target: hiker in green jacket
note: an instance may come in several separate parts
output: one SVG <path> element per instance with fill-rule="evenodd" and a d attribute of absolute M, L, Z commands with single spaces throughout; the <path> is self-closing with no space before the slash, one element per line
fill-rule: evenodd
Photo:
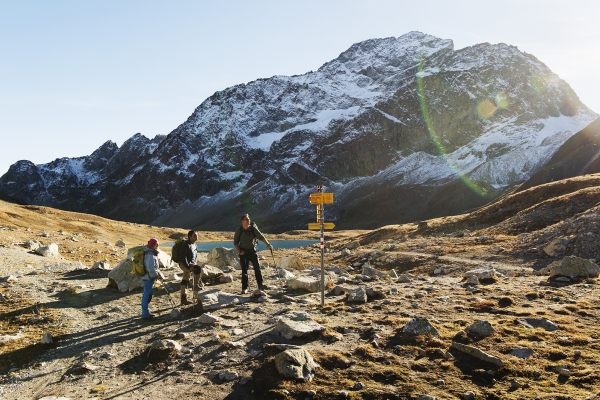
<path fill-rule="evenodd" d="M 234 245 L 239 255 L 242 272 L 242 294 L 248 294 L 248 271 L 249 263 L 252 263 L 258 288 L 262 290 L 266 290 L 267 286 L 263 284 L 263 280 L 256 252 L 256 246 L 259 240 L 265 243 L 268 248 L 272 250 L 272 246 L 263 235 L 255 224 L 251 222 L 248 214 L 244 214 L 241 218 L 241 225 L 236 231 L 234 235 Z"/>
<path fill-rule="evenodd" d="M 201 266 L 196 265 L 197 259 L 197 249 L 195 243 L 197 240 L 197 233 L 193 230 L 188 231 L 188 239 L 183 242 L 179 259 L 179 266 L 183 272 L 182 280 L 180 286 L 181 305 L 193 304 L 187 298 L 186 292 L 192 272 L 193 274 L 193 292 L 196 296 L 197 292 L 203 287 L 200 276 L 201 272 Z"/>

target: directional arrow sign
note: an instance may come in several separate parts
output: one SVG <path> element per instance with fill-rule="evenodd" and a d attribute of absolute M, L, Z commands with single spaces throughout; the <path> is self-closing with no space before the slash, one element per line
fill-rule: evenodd
<path fill-rule="evenodd" d="M 316 222 L 317 223 L 309 223 L 308 226 L 308 230 L 320 230 L 320 223 Z M 329 229 L 334 229 L 335 226 L 334 223 L 330 222 L 324 222 L 324 229 L 331 230 Z"/>
<path fill-rule="evenodd" d="M 333 193 L 312 193 L 314 194 L 310 194 L 309 200 L 311 204 L 330 204 L 334 202 L 334 200 Z"/>

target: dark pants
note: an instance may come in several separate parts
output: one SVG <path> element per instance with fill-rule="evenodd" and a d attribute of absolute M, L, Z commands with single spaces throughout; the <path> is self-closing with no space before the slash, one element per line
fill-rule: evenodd
<path fill-rule="evenodd" d="M 245 254 L 240 256 L 240 261 L 242 272 L 242 289 L 248 289 L 248 271 L 249 263 L 252 263 L 254 271 L 257 284 L 259 288 L 263 285 L 263 280 L 259 265 L 257 256 L 256 252 L 252 249 L 242 249 Z"/>

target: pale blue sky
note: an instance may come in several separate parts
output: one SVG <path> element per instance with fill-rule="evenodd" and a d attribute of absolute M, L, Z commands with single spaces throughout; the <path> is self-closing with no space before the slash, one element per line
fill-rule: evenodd
<path fill-rule="evenodd" d="M 597 71 L 600 58 L 600 29 L 596 20 L 600 12 L 600 2 L 596 0 L 415 1 L 391 0 L 214 1 L 40 0 L 0 0 L 0 175 L 4 174 L 12 163 L 24 158 L 40 165 L 56 158 L 88 155 L 108 139 L 119 143 L 139 132 L 150 138 L 158 134 L 167 134 L 185 120 L 202 101 L 215 92 L 230 86 L 276 75 L 304 74 L 335 58 L 354 43 L 373 38 L 396 37 L 415 30 L 453 41 L 457 49 L 483 42 L 511 44 L 537 57 L 570 84 L 585 104 L 600 114 L 600 78 Z"/>

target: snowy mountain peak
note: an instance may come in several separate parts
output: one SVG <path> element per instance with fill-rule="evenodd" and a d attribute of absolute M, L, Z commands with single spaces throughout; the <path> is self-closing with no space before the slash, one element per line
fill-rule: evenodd
<path fill-rule="evenodd" d="M 149 139 L 137 133 L 119 147 L 109 141 L 88 157 L 57 160 L 45 165 L 17 162 L 0 180 L 0 194 L 25 202 L 45 204 L 124 220 L 207 229 L 228 229 L 238 223 L 235 216 L 243 212 L 258 213 L 265 228 L 280 230 L 302 227 L 314 218 L 314 207 L 305 199 L 318 183 L 336 194 L 336 203 L 328 207 L 326 218 L 341 228 L 365 228 L 459 212 L 480 205 L 505 192 L 537 171 L 566 140 L 598 116 L 579 101 L 572 89 L 535 57 L 506 44 L 481 44 L 454 51 L 453 42 L 416 31 L 397 37 L 358 42 L 316 71 L 293 77 L 279 76 L 240 84 L 215 93 L 196 108 L 190 117 L 170 134 Z"/>

